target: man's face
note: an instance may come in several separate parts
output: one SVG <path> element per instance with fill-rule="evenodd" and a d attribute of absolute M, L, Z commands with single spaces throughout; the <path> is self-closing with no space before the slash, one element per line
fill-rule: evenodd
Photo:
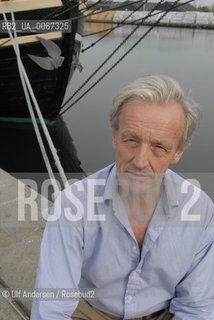
<path fill-rule="evenodd" d="M 128 102 L 124 105 L 119 118 L 119 129 L 113 133 L 113 146 L 115 150 L 117 170 L 121 181 L 131 182 L 132 184 L 144 186 L 154 186 L 162 177 L 169 165 L 178 162 L 185 149 L 178 146 L 183 133 L 185 120 L 183 111 L 181 107 L 178 103 L 173 101 L 164 105 L 160 105 L 153 103 L 145 102 L 137 98 Z"/>

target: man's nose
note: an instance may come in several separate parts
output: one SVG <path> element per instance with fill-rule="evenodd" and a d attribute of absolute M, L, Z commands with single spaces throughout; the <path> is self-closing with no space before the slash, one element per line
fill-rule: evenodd
<path fill-rule="evenodd" d="M 141 170 L 147 167 L 149 162 L 149 147 L 148 145 L 144 143 L 139 146 L 138 147 L 135 151 L 134 159 L 134 163 L 137 168 Z"/>

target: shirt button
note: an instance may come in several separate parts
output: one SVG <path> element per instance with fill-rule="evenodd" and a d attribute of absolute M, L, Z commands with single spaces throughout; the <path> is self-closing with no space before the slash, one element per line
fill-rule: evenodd
<path fill-rule="evenodd" d="M 137 252 L 138 250 L 136 246 L 134 245 L 132 248 L 133 252 Z"/>
<path fill-rule="evenodd" d="M 131 302 L 133 299 L 134 298 L 130 295 L 126 296 L 126 299 L 125 299 L 127 303 L 131 303 Z"/>

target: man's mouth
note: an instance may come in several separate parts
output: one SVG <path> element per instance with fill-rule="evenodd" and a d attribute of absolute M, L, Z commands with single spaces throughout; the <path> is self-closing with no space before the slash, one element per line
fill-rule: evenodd
<path fill-rule="evenodd" d="M 152 177 L 154 176 L 150 173 L 144 173 L 140 172 L 142 173 L 131 171 L 126 171 L 124 172 L 120 174 L 119 173 L 120 178 L 124 179 L 128 179 L 127 178 L 134 181 L 142 182 L 146 180 L 154 178 Z"/>

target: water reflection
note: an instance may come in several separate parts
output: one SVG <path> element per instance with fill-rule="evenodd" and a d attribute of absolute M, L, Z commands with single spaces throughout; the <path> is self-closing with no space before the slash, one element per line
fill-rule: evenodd
<path fill-rule="evenodd" d="M 78 155 L 82 162 L 83 168 L 88 172 L 93 172 L 109 164 L 115 159 L 111 146 L 111 131 L 108 119 L 112 102 L 112 98 L 124 85 L 145 74 L 160 73 L 167 74 L 177 79 L 188 94 L 201 105 L 203 115 L 200 127 L 193 140 L 191 145 L 178 165 L 173 167 L 175 171 L 187 173 L 201 173 L 213 177 L 207 189 L 213 190 L 214 180 L 214 136 L 213 121 L 214 117 L 213 96 L 214 71 L 213 67 L 214 45 L 214 32 L 210 30 L 195 30 L 180 28 L 162 28 L 154 28 L 145 39 L 110 73 L 89 93 L 65 114 L 65 120 L 75 142 L 78 147 Z M 84 68 L 81 74 L 76 73 L 67 91 L 66 97 L 70 96 L 92 73 L 134 28 L 130 25 L 116 29 L 109 35 L 92 48 L 81 55 L 81 62 Z M 91 84 L 103 73 L 123 54 L 132 46 L 148 28 L 143 26 L 138 29 L 134 36 L 126 42 L 117 54 L 90 83 Z M 101 38 L 100 33 L 89 37 L 85 37 L 83 42 L 84 48 Z M 96 31 L 99 24 L 94 24 Z M 92 30 L 92 25 L 90 25 L 90 33 Z"/>
<path fill-rule="evenodd" d="M 183 39 L 184 35 L 186 40 L 191 40 L 195 35 L 195 29 L 175 28 L 157 27 L 152 30 L 152 33 L 148 34 L 147 38 L 158 39 L 179 40 Z M 135 26 L 131 25 L 127 25 L 122 27 L 117 28 L 113 31 L 115 35 L 121 35 L 126 36 L 130 33 L 132 32 L 135 27 Z M 139 37 L 151 27 L 147 26 L 141 26 L 135 31 L 134 35 Z"/>
<path fill-rule="evenodd" d="M 110 23 L 101 23 L 103 24 L 98 23 L 94 23 L 90 22 L 92 23 L 85 23 L 84 25 L 84 29 L 83 27 L 84 34 L 99 33 L 103 33 L 100 35 L 102 35 L 109 31 L 109 29 L 113 28 L 114 25 Z"/>
<path fill-rule="evenodd" d="M 1 157 L 0 158 L 0 167 L 4 170 L 20 178 L 32 177 L 35 174 L 42 174 L 45 178 L 47 170 L 36 138 L 36 136 L 30 119 L 12 119 L 0 122 L 0 134 L 2 138 L 0 142 Z M 77 152 L 70 134 L 65 123 L 61 118 L 55 121 L 49 122 L 48 128 L 59 157 L 65 172 L 70 173 L 83 173 L 83 169 L 81 167 L 81 163 L 77 156 Z M 52 167 L 54 172 L 57 172 L 53 157 L 51 155 L 50 150 L 45 139 L 43 139 L 45 142 L 45 147 Z"/>

